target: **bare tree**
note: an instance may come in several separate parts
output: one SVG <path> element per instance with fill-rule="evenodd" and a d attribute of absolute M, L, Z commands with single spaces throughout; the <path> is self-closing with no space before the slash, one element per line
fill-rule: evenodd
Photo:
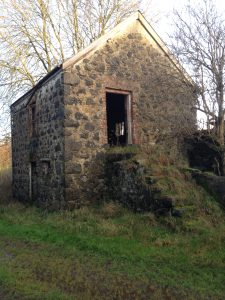
<path fill-rule="evenodd" d="M 225 110 L 224 87 L 225 75 L 224 77 L 225 65 L 225 21 L 218 12 L 215 5 L 212 0 L 203 0 L 199 3 L 189 2 L 182 12 L 175 11 L 175 17 L 174 21 L 175 29 L 172 36 L 173 40 L 172 49 L 181 62 L 191 73 L 199 88 L 199 95 L 197 109 L 206 115 L 208 126 L 213 122 L 216 136 L 221 146 L 224 145 L 224 124 Z"/>
<path fill-rule="evenodd" d="M 1 113 L 4 105 L 5 116 L 8 118 L 8 105 L 27 90 L 36 84 L 38 80 L 53 69 L 57 65 L 61 63 L 95 40 L 130 14 L 141 8 L 142 0 L 35 0 L 0 0 L 0 95 L 1 93 L 0 103 Z"/>
<path fill-rule="evenodd" d="M 135 0 L 131 1 L 125 0 L 38 0 L 0 0 L 0 10 L 2 13 L 0 20 L 0 38 L 1 44 L 0 67 L 16 77 L 24 85 L 32 86 L 45 74 L 52 70 L 55 65 L 60 63 L 77 52 L 92 41 L 100 36 L 128 15 L 140 7 L 140 0 Z"/>

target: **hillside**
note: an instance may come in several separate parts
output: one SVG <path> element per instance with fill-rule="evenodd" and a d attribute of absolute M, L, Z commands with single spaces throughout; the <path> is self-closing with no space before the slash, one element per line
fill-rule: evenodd
<path fill-rule="evenodd" d="M 173 159 L 161 153 L 160 155 L 151 155 L 150 165 L 157 187 L 166 195 L 174 198 L 177 209 L 182 212 L 182 217 L 164 216 L 155 215 L 150 212 L 134 213 L 111 201 L 82 208 L 77 210 L 51 213 L 10 201 L 0 205 L 0 298 L 4 300 L 21 299 L 144 299 L 225 299 L 224 279 L 225 275 L 224 263 L 225 259 L 225 215 L 216 200 L 194 182 L 187 167 L 183 164 L 179 164 Z M 6 190 L 3 196 L 10 198 Z"/>

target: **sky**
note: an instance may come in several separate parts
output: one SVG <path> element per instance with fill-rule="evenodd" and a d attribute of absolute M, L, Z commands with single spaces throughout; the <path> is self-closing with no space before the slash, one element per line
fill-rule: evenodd
<path fill-rule="evenodd" d="M 173 9 L 181 9 L 186 5 L 189 3 L 189 0 L 144 0 L 146 7 L 148 7 L 148 12 L 147 12 L 151 17 L 152 11 L 157 12 L 158 16 L 158 20 L 156 24 L 152 24 L 154 28 L 161 38 L 166 41 L 168 38 L 168 34 L 170 31 L 172 20 Z M 215 0 L 215 2 L 220 12 L 224 14 L 225 17 L 225 0 Z M 191 4 L 192 3 L 203 2 L 200 0 L 190 0 Z"/>

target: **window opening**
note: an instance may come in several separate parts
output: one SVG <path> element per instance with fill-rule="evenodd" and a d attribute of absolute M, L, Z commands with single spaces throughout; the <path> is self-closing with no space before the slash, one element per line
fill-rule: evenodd
<path fill-rule="evenodd" d="M 48 160 L 42 160 L 42 171 L 43 175 L 47 175 L 50 174 L 50 169 L 51 165 L 50 167 L 50 161 Z"/>
<path fill-rule="evenodd" d="M 34 136 L 36 135 L 36 106 L 34 103 L 31 107 L 31 135 Z"/>
<path fill-rule="evenodd" d="M 106 97 L 107 122 L 108 144 L 112 146 L 123 146 L 132 143 L 131 136 L 131 124 L 130 101 L 130 94 L 127 93 L 125 94 L 106 92 Z"/>

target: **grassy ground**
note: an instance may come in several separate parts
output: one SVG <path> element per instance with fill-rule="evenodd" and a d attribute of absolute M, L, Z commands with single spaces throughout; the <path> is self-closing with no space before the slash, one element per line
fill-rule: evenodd
<path fill-rule="evenodd" d="M 223 223 L 212 226 L 205 220 L 198 223 L 189 224 L 188 220 L 172 219 L 157 219 L 151 214 L 133 214 L 109 202 L 100 208 L 87 208 L 71 212 L 66 212 L 46 214 L 35 208 L 27 208 L 22 205 L 16 204 L 5 205 L 0 207 L 0 299 L 182 299 L 225 299 L 225 287 L 224 283 L 225 275 L 225 227 Z"/>
<path fill-rule="evenodd" d="M 12 202 L 10 191 L 10 169 L 5 168 L 0 171 L 0 300 L 6 300 L 83 299 L 112 299 L 125 300 L 174 299 L 225 299 L 225 215 L 219 204 L 202 189 L 193 182 L 187 170 L 176 166 L 163 155 L 158 162 L 158 155 L 156 161 L 151 162 L 150 167 L 155 177 L 159 188 L 167 195 L 175 197 L 176 206 L 183 211 L 183 218 L 163 217 L 157 218 L 151 213 L 134 214 L 111 202 L 106 203 L 99 207 L 88 207 L 69 212 L 48 213 L 33 207 L 27 207 L 21 204 Z"/>

